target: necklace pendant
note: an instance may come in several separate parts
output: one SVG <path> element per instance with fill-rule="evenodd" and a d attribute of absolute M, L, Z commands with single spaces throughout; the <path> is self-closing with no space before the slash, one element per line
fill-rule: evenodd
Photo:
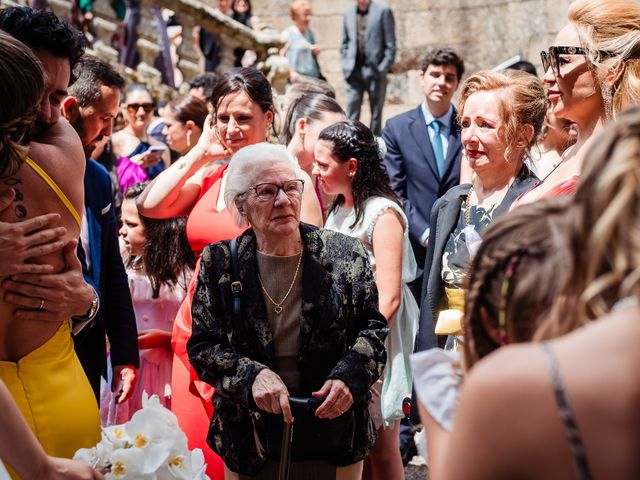
<path fill-rule="evenodd" d="M 275 314 L 278 315 L 282 312 L 283 308 L 281 305 L 276 305 L 274 309 Z"/>

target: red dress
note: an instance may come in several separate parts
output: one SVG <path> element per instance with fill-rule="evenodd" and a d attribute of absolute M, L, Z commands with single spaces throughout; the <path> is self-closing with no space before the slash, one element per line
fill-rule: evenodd
<path fill-rule="evenodd" d="M 190 336 L 192 327 L 191 304 L 199 268 L 199 259 L 195 272 L 188 289 L 187 295 L 179 310 L 173 327 L 172 340 L 174 355 L 172 373 L 172 402 L 171 409 L 177 417 L 180 426 L 187 436 L 189 449 L 199 448 L 203 451 L 207 465 L 207 475 L 213 480 L 221 480 L 225 477 L 222 459 L 210 449 L 206 442 L 209 425 L 213 410 L 211 401 L 214 391 L 212 387 L 199 380 L 195 372 L 189 364 L 186 343 Z M 227 209 L 218 212 L 216 208 L 223 174 L 227 167 L 226 165 L 209 167 L 204 175 L 201 193 L 187 220 L 187 235 L 192 248 L 198 257 L 207 243 L 212 243 L 237 237 L 244 230 L 236 225 L 233 218 Z"/>

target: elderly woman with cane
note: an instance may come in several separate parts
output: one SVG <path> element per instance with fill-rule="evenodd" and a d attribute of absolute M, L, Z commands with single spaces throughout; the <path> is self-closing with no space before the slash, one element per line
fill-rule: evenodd
<path fill-rule="evenodd" d="M 292 478 L 359 479 L 362 472 L 362 460 L 375 442 L 376 432 L 368 414 L 369 388 L 380 377 L 386 358 L 384 343 L 388 328 L 383 315 L 379 312 L 376 286 L 366 251 L 359 241 L 338 233 L 319 229 L 300 222 L 301 197 L 305 186 L 298 163 L 283 147 L 263 143 L 241 149 L 234 157 L 228 169 L 225 201 L 239 223 L 251 227 L 236 239 L 208 245 L 204 250 L 192 307 L 193 333 L 188 343 L 189 359 L 200 377 L 215 387 L 214 412 L 207 441 L 224 459 L 226 479 L 242 479 L 249 475 L 259 478 L 274 478 L 280 456 L 282 421 L 295 423 L 292 451 Z M 317 408 L 292 412 L 289 395 L 314 398 Z"/>

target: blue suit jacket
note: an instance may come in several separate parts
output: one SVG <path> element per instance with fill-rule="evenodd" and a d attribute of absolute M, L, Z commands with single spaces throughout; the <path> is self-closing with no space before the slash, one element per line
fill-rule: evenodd
<path fill-rule="evenodd" d="M 383 74 L 388 72 L 394 61 L 396 51 L 395 28 L 393 13 L 387 5 L 373 1 L 369 5 L 365 35 L 364 53 L 368 65 L 376 71 Z M 357 53 L 357 4 L 346 9 L 343 15 L 343 32 L 340 50 L 342 68 L 345 78 L 349 78 L 355 68 Z"/>
<path fill-rule="evenodd" d="M 449 127 L 448 147 L 445 162 L 445 170 L 443 176 L 439 177 L 434 153 L 422 109 L 419 107 L 394 117 L 386 122 L 382 135 L 387 147 L 384 163 L 390 178 L 392 188 L 402 198 L 409 225 L 409 234 L 418 265 L 423 266 L 426 250 L 419 240 L 428 227 L 431 210 L 435 201 L 451 188 L 459 184 L 462 147 L 460 139 L 460 130 L 457 123 L 455 108 Z M 419 271 L 419 276 L 423 273 Z"/>
<path fill-rule="evenodd" d="M 106 348 L 105 333 L 109 337 L 111 365 L 139 365 L 137 334 L 136 322 L 131 299 L 127 276 L 119 251 L 118 236 L 118 226 L 115 213 L 115 207 L 109 174 L 103 166 L 90 159 L 87 163 L 84 180 L 86 218 L 89 234 L 89 251 L 85 252 L 90 261 L 89 276 L 86 280 L 97 287 L 100 298 L 100 308 L 94 320 L 75 336 L 75 349 L 95 392 L 99 392 L 100 375 L 105 373 L 106 361 Z"/>

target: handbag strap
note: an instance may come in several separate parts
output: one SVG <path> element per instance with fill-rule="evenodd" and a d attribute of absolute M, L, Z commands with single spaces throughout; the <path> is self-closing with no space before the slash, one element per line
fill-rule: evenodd
<path fill-rule="evenodd" d="M 246 334 L 244 327 L 244 323 L 242 320 L 242 293 L 243 287 L 239 277 L 239 268 L 238 253 L 237 238 L 233 238 L 230 243 L 231 269 L 231 286 L 230 286 L 232 297 L 232 321 L 231 330 L 236 332 L 236 334 L 240 347 L 244 350 L 246 350 L 248 344 Z"/>
<path fill-rule="evenodd" d="M 239 274 L 237 244 L 237 238 L 233 238 L 230 243 L 231 263 L 231 290 L 233 303 L 232 308 L 234 324 L 238 325 L 241 313 L 242 284 L 239 279 Z"/>

